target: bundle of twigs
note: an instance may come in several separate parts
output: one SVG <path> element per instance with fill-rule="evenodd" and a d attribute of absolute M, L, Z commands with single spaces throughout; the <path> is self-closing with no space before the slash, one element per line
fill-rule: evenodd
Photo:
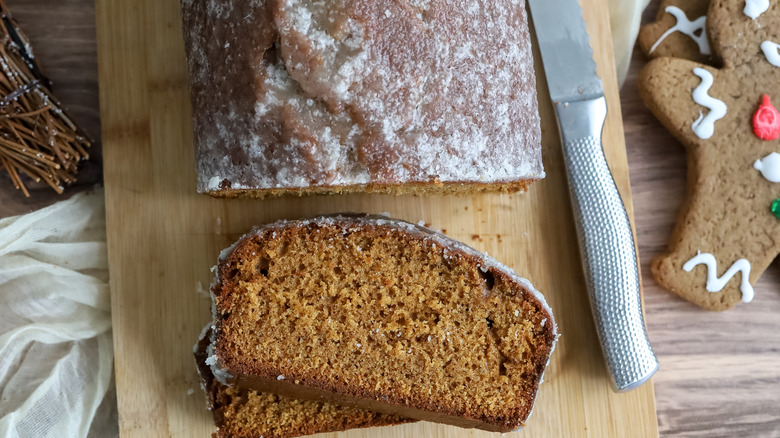
<path fill-rule="evenodd" d="M 4 2 L 0 0 L 0 10 L 2 21 L 0 28 L 0 112 L 0 170 L 5 170 L 16 188 L 21 189 L 28 198 L 29 193 L 24 184 L 25 177 L 37 182 L 43 181 L 59 193 L 63 193 L 64 185 L 75 182 L 78 163 L 89 156 L 86 150 L 91 144 L 89 137 L 72 121 L 52 94 L 50 81 L 41 73 L 35 60 L 29 41 L 12 18 Z"/>

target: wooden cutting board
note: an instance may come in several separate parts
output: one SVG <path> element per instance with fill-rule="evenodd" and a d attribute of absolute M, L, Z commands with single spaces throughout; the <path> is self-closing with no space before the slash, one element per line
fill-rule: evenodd
<path fill-rule="evenodd" d="M 210 320 L 209 300 L 205 292 L 219 251 L 256 225 L 279 219 L 345 211 L 384 212 L 414 222 L 423 221 L 505 262 L 543 291 L 553 309 L 562 335 L 549 367 L 535 410 L 523 437 L 653 437 L 658 435 L 653 388 L 651 383 L 625 395 L 612 393 L 592 322 L 580 264 L 557 131 L 543 76 L 538 65 L 546 179 L 520 195 L 401 197 L 373 195 L 301 197 L 266 200 L 218 200 L 196 194 L 190 106 L 178 0 L 97 0 L 100 90 L 117 390 L 122 437 L 206 437 L 214 430 L 197 378 L 191 350 L 202 327 Z M 609 163 L 632 216 L 625 148 L 610 37 L 606 0 L 582 0 L 600 73 L 605 85 L 610 110 L 604 140 Z M 426 423 L 353 431 L 327 436 L 350 437 L 489 437 L 488 433 Z"/>

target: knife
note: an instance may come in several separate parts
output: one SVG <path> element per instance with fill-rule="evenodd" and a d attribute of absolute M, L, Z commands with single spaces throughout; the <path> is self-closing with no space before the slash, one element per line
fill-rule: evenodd
<path fill-rule="evenodd" d="M 556 112 L 583 267 L 591 306 L 600 343 L 615 391 L 627 391 L 637 388 L 650 379 L 660 365 L 651 347 L 644 324 L 636 248 L 629 218 L 606 161 L 601 139 L 607 108 L 601 81 L 596 72 L 596 67 L 580 5 L 577 0 L 528 0 L 552 101 Z"/>

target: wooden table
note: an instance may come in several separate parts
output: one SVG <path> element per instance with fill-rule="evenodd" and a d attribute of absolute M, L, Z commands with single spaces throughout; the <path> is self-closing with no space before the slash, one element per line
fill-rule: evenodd
<path fill-rule="evenodd" d="M 685 157 L 681 146 L 660 125 L 643 106 L 636 90 L 636 76 L 646 61 L 641 54 L 635 53 L 630 72 L 621 96 L 642 265 L 647 322 L 654 347 L 661 360 L 661 369 L 654 379 L 660 430 L 663 437 L 692 436 L 721 437 L 780 437 L 780 282 L 780 270 L 777 262 L 770 268 L 756 287 L 755 302 L 724 313 L 706 312 L 660 289 L 650 274 L 649 261 L 664 248 L 686 189 Z M 5 0 L 9 7 L 31 39 L 45 71 L 55 82 L 55 92 L 76 118 L 95 138 L 99 138 L 100 126 L 98 104 L 94 5 L 92 0 Z M 34 191 L 32 199 L 28 200 L 12 188 L 9 180 L 0 177 L 0 217 L 31 211 L 61 199 L 44 189 Z M 84 173 L 84 184 L 69 194 L 89 188 L 100 176 L 93 171 L 99 167 L 99 143 L 93 151 L 97 162 Z M 645 21 L 653 17 L 660 1 L 654 0 L 645 15 Z"/>

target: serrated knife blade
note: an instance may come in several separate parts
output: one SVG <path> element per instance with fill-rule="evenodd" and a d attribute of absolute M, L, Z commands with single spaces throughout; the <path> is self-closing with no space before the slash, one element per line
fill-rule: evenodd
<path fill-rule="evenodd" d="M 538 44 L 540 48 L 551 98 L 553 102 L 562 101 L 570 102 L 590 99 L 603 96 L 603 89 L 601 80 L 597 74 L 595 63 L 580 5 L 576 0 L 529 0 L 533 22 L 535 27 Z"/>
<path fill-rule="evenodd" d="M 577 0 L 528 0 L 532 19 L 541 53 L 551 98 L 556 112 L 584 273 L 595 324 L 607 367 L 612 378 L 613 388 L 619 391 L 627 391 L 638 387 L 650 379 L 660 365 L 651 347 L 644 323 L 636 246 L 627 212 L 606 161 L 601 140 L 607 109 L 602 83 L 598 75 L 581 8 Z"/>

